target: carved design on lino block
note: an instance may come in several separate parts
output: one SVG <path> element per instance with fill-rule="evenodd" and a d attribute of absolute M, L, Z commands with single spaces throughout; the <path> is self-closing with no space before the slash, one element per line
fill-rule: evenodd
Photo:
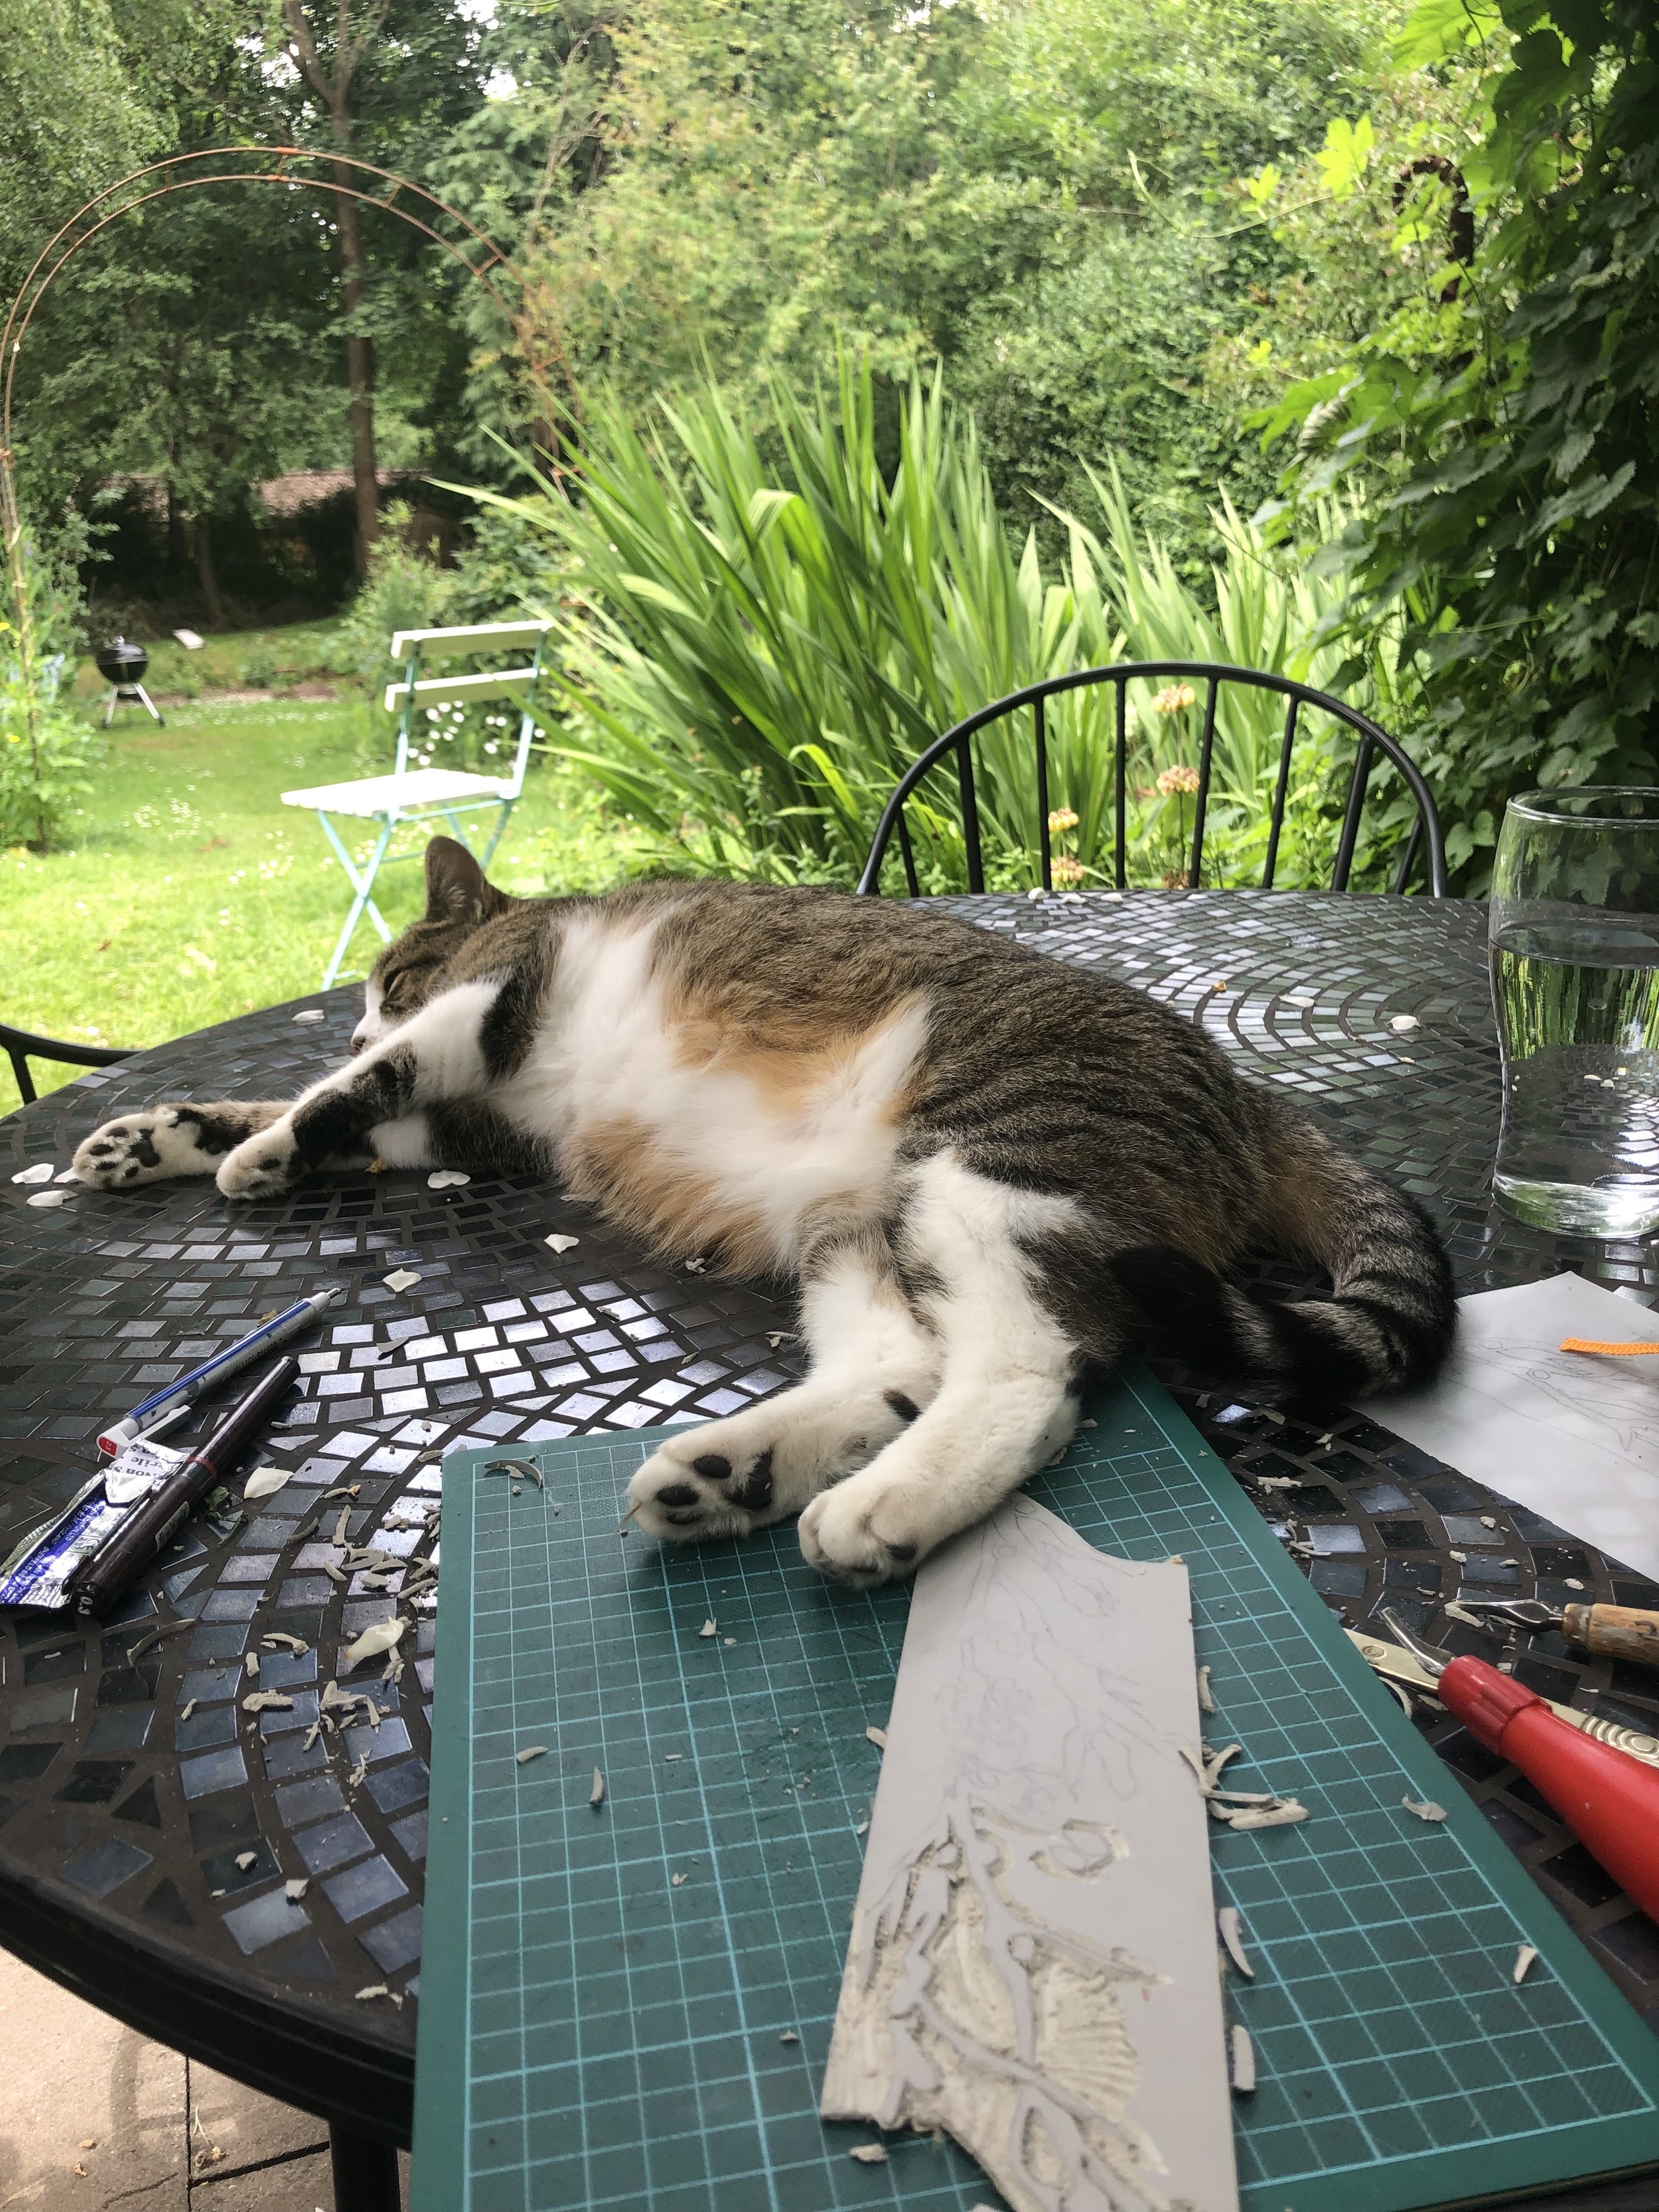
<path fill-rule="evenodd" d="M 1237 2197 L 1205 1807 L 1177 1747 L 1200 1741 L 1188 1588 L 1183 1566 L 1130 1563 L 1103 1555 L 1031 1499 L 1021 1497 L 934 1556 L 917 1577 L 821 2103 L 823 2117 L 946 2130 L 978 2160 L 1017 2212 L 1237 2212 Z"/>

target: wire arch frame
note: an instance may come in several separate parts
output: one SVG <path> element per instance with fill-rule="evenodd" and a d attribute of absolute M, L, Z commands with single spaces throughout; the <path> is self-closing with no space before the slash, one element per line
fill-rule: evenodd
<path fill-rule="evenodd" d="M 40 252 L 9 306 L 0 342 L 0 528 L 13 555 L 21 530 L 14 472 L 13 404 L 16 367 L 24 338 L 42 299 L 71 258 L 118 220 L 140 206 L 179 192 L 224 184 L 253 183 L 321 191 L 388 213 L 420 232 L 484 287 L 523 343 L 524 319 L 504 295 L 491 272 L 500 270 L 523 291 L 522 278 L 503 249 L 483 230 L 433 192 L 396 173 L 342 154 L 301 148 L 243 145 L 209 149 L 146 165 L 106 187 L 76 210 Z M 176 174 L 196 165 L 241 160 L 263 165 L 198 174 Z M 433 226 L 439 219 L 458 226 L 477 254 Z M 553 352 L 574 402 L 574 392 L 568 362 L 555 340 Z M 380 183 L 380 191 L 342 180 L 342 171 Z M 544 387 L 544 364 L 530 358 L 532 379 Z M 21 577 L 14 574 L 20 616 L 24 616 Z M 155 177 L 165 180 L 141 191 L 134 189 Z M 337 173 L 331 176 L 309 173 L 320 167 Z"/>

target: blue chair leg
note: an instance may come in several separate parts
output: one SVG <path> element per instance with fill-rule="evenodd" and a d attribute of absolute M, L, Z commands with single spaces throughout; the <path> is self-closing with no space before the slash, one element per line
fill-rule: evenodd
<path fill-rule="evenodd" d="M 514 802 L 509 799 L 501 802 L 498 821 L 482 856 L 481 866 L 487 869 L 511 817 Z"/>
<path fill-rule="evenodd" d="M 382 942 L 390 942 L 392 933 L 373 900 L 372 892 L 380 866 L 391 842 L 394 826 L 391 817 L 386 817 L 374 852 L 361 874 L 330 819 L 319 811 L 319 817 L 356 894 L 343 927 L 323 976 L 320 988 L 333 987 L 361 918 L 367 912 Z"/>

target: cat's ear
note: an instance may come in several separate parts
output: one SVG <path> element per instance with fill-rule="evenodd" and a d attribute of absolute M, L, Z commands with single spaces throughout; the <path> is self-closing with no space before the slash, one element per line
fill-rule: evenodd
<path fill-rule="evenodd" d="M 488 883 L 476 858 L 463 843 L 441 835 L 429 841 L 424 857 L 428 921 L 459 920 L 479 922 L 505 910 L 513 900 Z"/>

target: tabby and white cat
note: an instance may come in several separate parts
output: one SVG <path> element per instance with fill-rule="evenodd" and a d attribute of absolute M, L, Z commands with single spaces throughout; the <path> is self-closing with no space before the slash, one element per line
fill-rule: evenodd
<path fill-rule="evenodd" d="M 464 846 L 438 837 L 426 852 L 428 912 L 378 958 L 349 1064 L 290 1103 L 162 1105 L 106 1123 L 76 1154 L 82 1181 L 117 1190 L 178 1175 L 214 1175 L 227 1198 L 261 1198 L 329 1166 L 479 1167 L 542 1176 L 598 1203 L 665 1256 L 797 1279 L 811 1368 L 797 1388 L 670 1439 L 635 1475 L 628 1495 L 641 1527 L 670 1541 L 737 1535 L 798 1512 L 802 1552 L 823 1571 L 866 1585 L 902 1575 L 1047 1462 L 1074 1431 L 1085 1380 L 1151 1336 L 1218 1377 L 1269 1392 L 1346 1396 L 1431 1376 L 1449 1344 L 1455 1314 L 1449 1268 L 1425 1217 L 1265 1089 L 1243 1085 L 1202 1032 L 1135 992 L 924 907 L 814 890 L 713 882 L 645 883 L 599 896 L 519 900 L 491 887 Z M 1332 1297 L 1267 1307 L 1226 1282 L 1221 1271 L 1248 1249 L 1267 1248 L 1324 1265 Z"/>

